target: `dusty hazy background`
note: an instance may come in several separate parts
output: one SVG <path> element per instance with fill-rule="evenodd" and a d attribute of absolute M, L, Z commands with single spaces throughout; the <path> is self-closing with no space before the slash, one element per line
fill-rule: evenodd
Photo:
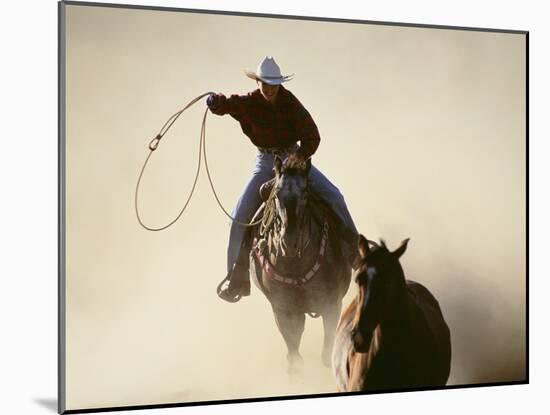
<path fill-rule="evenodd" d="M 252 296 L 233 306 L 216 298 L 215 286 L 225 274 L 225 253 L 229 224 L 216 205 L 203 171 L 195 197 L 178 225 L 158 234 L 140 229 L 132 209 L 135 183 L 148 143 L 169 115 L 203 92 L 245 93 L 256 86 L 242 74 L 243 67 L 254 69 L 263 55 L 274 55 L 284 73 L 297 73 L 288 85 L 316 119 L 323 140 L 313 162 L 342 189 L 359 229 L 371 238 L 384 237 L 392 248 L 407 236 L 412 240 L 402 261 L 407 276 L 426 284 L 439 299 L 452 332 L 453 360 L 450 384 L 519 380 L 525 377 L 525 43 L 522 35 L 331 23 L 69 6 L 67 20 L 67 409 L 330 392 L 335 391 L 331 373 L 320 364 L 322 323 L 308 318 L 302 348 L 305 361 L 304 378 L 288 380 L 285 370 L 285 344 L 276 329 L 267 300 L 254 288 Z M 203 104 L 185 112 L 155 153 L 143 183 L 140 205 L 147 223 L 159 227 L 178 213 L 193 180 Z M 209 159 L 217 187 L 226 206 L 233 207 L 254 163 L 254 149 L 232 118 L 209 116 L 207 132 Z M 355 293 L 352 286 L 346 301 Z"/>

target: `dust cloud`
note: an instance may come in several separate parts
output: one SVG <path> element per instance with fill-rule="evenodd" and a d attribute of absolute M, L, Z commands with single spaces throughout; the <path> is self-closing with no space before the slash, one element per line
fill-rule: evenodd
<path fill-rule="evenodd" d="M 138 226 L 133 207 L 135 183 L 150 140 L 170 115 L 203 92 L 244 93 L 256 87 L 242 72 L 243 68 L 254 69 L 263 55 L 274 55 L 284 74 L 297 73 L 288 86 L 311 112 L 321 132 L 322 143 L 312 162 L 342 190 L 359 230 L 372 239 L 383 237 L 391 249 L 406 237 L 412 238 L 402 262 L 407 277 L 425 284 L 439 300 L 452 334 L 453 357 L 450 384 L 515 381 L 525 379 L 526 306 L 525 43 L 522 35 L 272 19 L 75 6 L 67 9 L 67 198 L 67 307 L 67 409 L 336 392 L 331 372 L 321 364 L 322 322 L 308 317 L 301 349 L 305 361 L 303 377 L 289 378 L 286 373 L 286 349 L 275 324 L 269 304 L 258 290 L 237 304 L 227 304 L 216 298 L 215 287 L 225 275 L 225 254 L 229 223 L 216 204 L 202 171 L 194 198 L 178 223 L 164 232 L 147 232 Z M 196 169 L 200 122 L 205 106 L 199 103 L 182 116 L 154 154 L 144 178 L 139 201 L 144 220 L 153 227 L 171 221 L 185 201 Z M 207 123 L 208 160 L 221 201 L 231 210 L 253 168 L 255 151 L 232 118 L 209 116 Z M 344 301 L 348 304 L 355 292 L 353 284 Z"/>

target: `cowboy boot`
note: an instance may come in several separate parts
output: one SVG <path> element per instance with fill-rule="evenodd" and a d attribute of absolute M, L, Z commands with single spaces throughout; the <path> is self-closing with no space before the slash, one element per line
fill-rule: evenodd
<path fill-rule="evenodd" d="M 233 303 L 239 301 L 242 297 L 250 295 L 251 285 L 250 286 L 249 263 L 249 256 L 251 244 L 249 242 L 249 234 L 247 231 L 237 259 L 232 269 L 218 286 L 217 291 L 219 297 L 224 300 Z M 229 281 L 228 287 L 221 288 L 226 281 Z"/>
<path fill-rule="evenodd" d="M 235 264 L 222 283 L 229 280 L 228 286 L 224 288 L 221 288 L 221 284 L 218 288 L 218 296 L 225 301 L 233 303 L 239 301 L 242 297 L 249 296 L 251 287 L 250 285 L 249 272 L 248 267 L 245 267 L 237 262 Z"/>

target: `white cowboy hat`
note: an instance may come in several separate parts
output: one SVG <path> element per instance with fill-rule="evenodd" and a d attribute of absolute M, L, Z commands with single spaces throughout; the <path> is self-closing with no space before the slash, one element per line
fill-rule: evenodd
<path fill-rule="evenodd" d="M 256 72 L 245 70 L 246 76 L 255 80 L 258 80 L 270 85 L 278 85 L 291 80 L 294 74 L 286 76 L 282 76 L 281 72 L 279 67 L 275 61 L 272 56 L 266 56 L 260 63 L 257 68 Z"/>

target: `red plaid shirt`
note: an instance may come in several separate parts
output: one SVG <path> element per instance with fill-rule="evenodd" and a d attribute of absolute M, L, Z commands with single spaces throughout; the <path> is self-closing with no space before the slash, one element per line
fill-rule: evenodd
<path fill-rule="evenodd" d="M 244 95 L 232 95 L 228 98 L 222 94 L 218 94 L 216 107 L 210 109 L 214 114 L 221 115 L 229 114 L 240 123 L 242 130 L 256 147 L 273 148 L 288 148 L 300 141 L 300 150 L 305 159 L 313 155 L 320 143 L 320 137 L 317 127 L 308 111 L 303 106 L 295 96 L 281 85 L 274 105 L 268 102 L 261 94 L 259 89 Z"/>

